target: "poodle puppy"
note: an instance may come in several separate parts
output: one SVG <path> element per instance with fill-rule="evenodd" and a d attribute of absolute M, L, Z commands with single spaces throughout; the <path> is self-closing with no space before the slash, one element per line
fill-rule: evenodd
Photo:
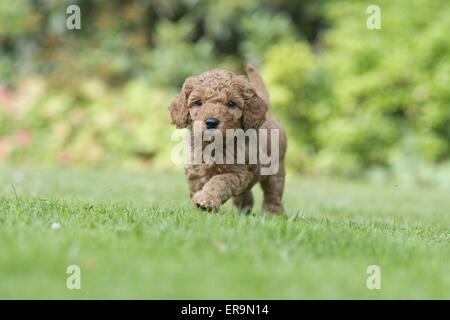
<path fill-rule="evenodd" d="M 270 175 L 261 175 L 261 162 L 239 164 L 215 163 L 187 164 L 185 171 L 192 201 L 199 207 L 205 210 L 217 211 L 222 204 L 231 198 L 238 210 L 245 211 L 251 210 L 254 204 L 251 188 L 259 182 L 262 188 L 264 197 L 262 208 L 264 212 L 280 213 L 284 210 L 282 200 L 285 176 L 285 168 L 284 161 L 287 145 L 287 141 L 284 129 L 275 118 L 271 115 L 269 107 L 269 96 L 264 82 L 253 66 L 247 64 L 247 77 L 238 75 L 226 70 L 216 69 L 205 72 L 197 76 L 187 78 L 182 87 L 181 91 L 169 107 L 173 124 L 178 128 L 188 128 L 191 133 L 191 146 L 192 142 L 193 123 L 200 124 L 201 130 L 215 129 L 225 133 L 227 129 L 254 129 L 258 131 L 262 129 L 267 129 L 267 139 L 272 138 L 271 129 L 278 129 L 276 145 L 278 152 L 277 160 L 279 164 L 277 172 Z M 271 152 L 271 142 L 266 148 Z"/>

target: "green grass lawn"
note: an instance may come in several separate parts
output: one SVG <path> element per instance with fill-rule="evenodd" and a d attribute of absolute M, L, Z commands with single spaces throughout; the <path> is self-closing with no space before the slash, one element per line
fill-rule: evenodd
<path fill-rule="evenodd" d="M 450 299 L 450 203 L 449 190 L 421 188 L 405 185 L 373 185 L 289 176 L 285 196 L 287 212 L 285 216 L 269 216 L 255 212 L 249 215 L 237 214 L 228 203 L 219 213 L 205 213 L 195 209 L 189 202 L 182 172 L 167 173 L 138 171 L 82 169 L 28 169 L 7 167 L 0 169 L 0 298 L 142 298 L 147 299 L 183 298 L 208 299 L 235 298 L 240 299 L 379 298 L 437 298 Z M 66 267 L 77 264 L 81 269 L 81 290 L 67 290 L 66 285 Z M 369 265 L 378 265 L 381 269 L 381 290 L 368 290 L 366 269 Z M 259 188 L 255 193 L 259 209 L 261 196 Z M 53 223 L 59 223 L 61 228 L 51 228 Z"/>

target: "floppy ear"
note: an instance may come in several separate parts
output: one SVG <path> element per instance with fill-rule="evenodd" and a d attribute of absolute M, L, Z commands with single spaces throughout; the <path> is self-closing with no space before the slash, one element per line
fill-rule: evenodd
<path fill-rule="evenodd" d="M 243 116 L 243 125 L 244 129 L 254 128 L 258 128 L 264 123 L 266 114 L 268 107 L 266 103 L 253 91 L 253 96 L 248 100 L 244 107 Z"/>
<path fill-rule="evenodd" d="M 169 108 L 171 115 L 172 120 L 172 124 L 175 124 L 177 128 L 186 128 L 189 123 L 190 119 L 187 104 L 187 100 L 192 90 L 192 86 L 189 77 L 184 83 L 180 92 L 177 96 L 172 102 Z"/>

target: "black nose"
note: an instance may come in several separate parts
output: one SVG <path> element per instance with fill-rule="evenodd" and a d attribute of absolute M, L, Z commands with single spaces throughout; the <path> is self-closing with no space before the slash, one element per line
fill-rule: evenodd
<path fill-rule="evenodd" d="M 205 122 L 207 129 L 214 129 L 218 127 L 220 121 L 216 118 L 213 117 L 209 117 L 205 119 Z"/>

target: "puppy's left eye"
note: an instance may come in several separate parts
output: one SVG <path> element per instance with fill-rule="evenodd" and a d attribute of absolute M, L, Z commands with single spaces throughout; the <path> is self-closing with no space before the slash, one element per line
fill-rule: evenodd
<path fill-rule="evenodd" d="M 236 102 L 232 101 L 229 101 L 227 104 L 227 105 L 229 108 L 233 108 L 237 105 Z"/>

